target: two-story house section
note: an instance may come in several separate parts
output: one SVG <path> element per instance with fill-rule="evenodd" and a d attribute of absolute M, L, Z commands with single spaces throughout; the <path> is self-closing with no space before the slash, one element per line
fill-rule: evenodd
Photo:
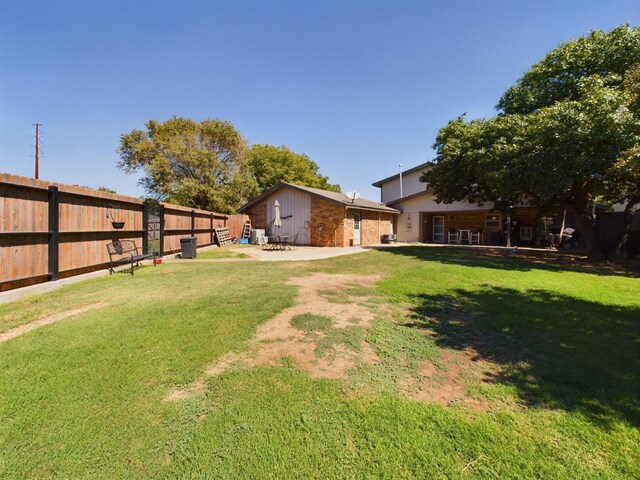
<path fill-rule="evenodd" d="M 502 214 L 493 210 L 493 204 L 476 205 L 467 202 L 437 203 L 434 195 L 427 185 L 419 180 L 423 172 L 430 168 L 430 161 L 373 183 L 372 185 L 381 189 L 381 201 L 386 205 L 401 211 L 396 220 L 394 228 L 398 241 L 405 242 L 449 243 L 470 243 L 472 234 L 482 244 L 499 245 L 504 243 L 504 219 Z M 533 241 L 533 229 L 535 225 L 535 212 L 521 211 L 518 216 L 522 221 L 522 235 L 519 228 L 517 236 L 522 236 L 522 241 Z"/>

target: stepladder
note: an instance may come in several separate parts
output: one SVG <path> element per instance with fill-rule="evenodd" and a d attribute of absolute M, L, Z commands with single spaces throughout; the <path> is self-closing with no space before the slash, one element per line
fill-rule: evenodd
<path fill-rule="evenodd" d="M 251 230 L 251 221 L 249 220 L 247 220 L 244 225 L 241 237 L 243 239 L 248 239 L 250 238 Z"/>

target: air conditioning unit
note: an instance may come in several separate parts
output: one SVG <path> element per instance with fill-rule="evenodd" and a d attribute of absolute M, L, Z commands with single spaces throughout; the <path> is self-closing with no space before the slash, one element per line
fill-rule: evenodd
<path fill-rule="evenodd" d="M 251 232 L 250 243 L 253 244 L 262 244 L 266 243 L 266 237 L 265 230 L 263 229 L 252 229 Z"/>

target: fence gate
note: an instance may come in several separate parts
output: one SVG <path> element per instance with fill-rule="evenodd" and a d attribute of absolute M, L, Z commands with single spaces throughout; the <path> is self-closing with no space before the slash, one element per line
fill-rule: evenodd
<path fill-rule="evenodd" d="M 162 249 L 163 240 L 162 236 L 163 210 L 163 206 L 153 199 L 146 199 L 144 204 L 143 223 L 144 234 L 143 239 L 143 254 L 155 254 L 161 258 L 163 247 Z"/>

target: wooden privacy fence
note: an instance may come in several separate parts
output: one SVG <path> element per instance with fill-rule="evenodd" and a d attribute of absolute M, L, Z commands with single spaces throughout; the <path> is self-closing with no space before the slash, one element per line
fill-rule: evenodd
<path fill-rule="evenodd" d="M 227 215 L 163 203 L 158 204 L 146 203 L 138 198 L 0 173 L 0 291 L 71 276 L 105 268 L 109 260 L 105 244 L 117 239 L 135 241 L 145 254 L 156 250 L 160 255 L 180 251 L 180 237 L 196 236 L 198 246 L 211 245 L 214 240 L 213 228 L 226 227 L 238 237 L 247 216 Z M 122 229 L 114 229 L 112 221 L 125 222 Z"/>

